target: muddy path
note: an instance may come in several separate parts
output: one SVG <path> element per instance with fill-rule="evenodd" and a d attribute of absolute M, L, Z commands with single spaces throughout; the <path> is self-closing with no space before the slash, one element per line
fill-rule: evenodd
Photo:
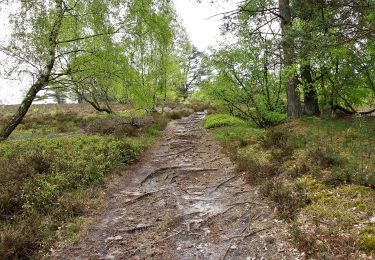
<path fill-rule="evenodd" d="M 222 151 L 220 146 L 201 125 L 202 114 L 197 113 L 189 117 L 170 124 L 159 141 L 148 151 L 139 163 L 130 168 L 129 173 L 119 181 L 108 198 L 107 205 L 96 218 L 94 227 L 75 244 L 60 248 L 50 257 L 56 259 L 209 259 L 302 259 L 298 252 L 290 245 L 287 233 L 283 224 L 273 218 L 273 211 L 258 196 L 255 188 L 245 183 L 243 173 L 237 173 L 233 163 Z"/>

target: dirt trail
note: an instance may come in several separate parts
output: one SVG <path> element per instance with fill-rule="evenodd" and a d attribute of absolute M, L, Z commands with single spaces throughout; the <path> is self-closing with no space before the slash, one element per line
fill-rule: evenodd
<path fill-rule="evenodd" d="M 288 243 L 288 235 L 281 223 L 273 218 L 272 210 L 258 197 L 256 189 L 244 183 L 243 174 L 235 172 L 233 163 L 224 155 L 220 146 L 200 125 L 204 114 L 197 113 L 189 117 L 180 120 L 169 125 L 160 141 L 151 148 L 140 162 L 131 168 L 108 199 L 108 204 L 96 219 L 96 226 L 85 235 L 80 242 L 57 250 L 51 258 L 58 259 L 208 259 L 302 259 L 299 253 Z"/>

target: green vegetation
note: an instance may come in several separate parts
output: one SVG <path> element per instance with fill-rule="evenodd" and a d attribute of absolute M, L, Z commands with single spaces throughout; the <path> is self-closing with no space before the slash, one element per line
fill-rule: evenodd
<path fill-rule="evenodd" d="M 170 119 L 178 119 L 197 111 L 218 112 L 207 117 L 203 123 L 225 146 L 228 152 L 238 163 L 238 170 L 248 172 L 248 181 L 260 187 L 261 194 L 276 203 L 280 217 L 290 220 L 295 239 L 300 248 L 316 258 L 346 257 L 361 258 L 361 252 L 374 255 L 375 119 L 369 115 L 374 114 L 375 80 L 374 2 L 366 0 L 351 1 L 247 0 L 238 2 L 231 12 L 224 12 L 223 33 L 229 32 L 232 40 L 205 54 L 193 47 L 174 9 L 173 0 L 76 1 L 72 0 L 20 0 L 16 1 L 0 1 L 0 10 L 8 10 L 11 38 L 0 43 L 1 60 L 0 73 L 3 77 L 31 80 L 20 106 L 0 109 L 0 258 L 27 258 L 40 248 L 46 248 L 56 236 L 74 234 L 86 222 L 78 217 L 94 206 L 98 192 L 116 167 L 136 161 L 142 151 L 158 134 Z M 31 106 L 36 99 L 52 98 L 59 104 L 71 100 L 81 104 L 72 110 L 58 106 Z M 177 106 L 182 101 L 186 101 L 190 96 L 194 98 L 186 108 Z M 177 108 L 166 110 L 174 101 Z M 96 111 L 86 112 L 92 106 Z"/>
<path fill-rule="evenodd" d="M 328 117 L 338 114 L 352 115 L 357 114 L 372 114 L 373 110 L 375 90 L 374 86 L 375 66 L 374 57 L 375 49 L 374 39 L 365 33 L 372 30 L 375 18 L 373 1 L 359 0 L 353 5 L 346 1 L 289 1 L 245 0 L 233 6 L 233 11 L 223 14 L 223 33 L 227 32 L 232 40 L 228 42 L 223 42 L 205 57 L 203 66 L 207 72 L 207 77 L 202 81 L 198 92 L 195 96 L 218 107 L 220 111 L 252 122 L 261 127 L 274 126 L 288 118 L 295 119 L 304 116 L 322 115 Z M 363 43 L 358 47 L 358 41 Z"/>
<path fill-rule="evenodd" d="M 238 126 L 246 124 L 246 122 L 238 118 L 231 116 L 223 114 L 215 114 L 205 118 L 203 121 L 204 127 L 208 129 L 213 128 L 215 128 L 223 126 Z"/>
<path fill-rule="evenodd" d="M 8 116 L 0 129 L 0 140 L 5 140 L 10 136 L 28 113 L 34 100 L 39 99 L 53 98 L 57 103 L 62 104 L 69 100 L 90 105 L 98 111 L 110 114 L 115 113 L 117 104 L 125 104 L 135 109 L 146 111 L 153 111 L 158 107 L 166 107 L 169 101 L 188 98 L 200 77 L 199 66 L 202 54 L 191 44 L 184 28 L 180 23 L 172 2 L 168 0 L 158 1 L 141 0 L 101 1 L 82 2 L 57 0 L 53 1 L 28 1 L 0 1 L 0 9 L 5 8 L 9 13 L 9 22 L 12 31 L 11 40 L 0 43 L 0 51 L 5 57 L 0 66 L 0 74 L 15 77 L 21 75 L 33 75 L 34 81 L 30 83 L 21 105 Z"/>
<path fill-rule="evenodd" d="M 84 135 L 82 129 L 96 120 L 103 120 L 103 116 L 86 115 L 52 116 L 48 112 L 35 114 L 26 119 L 18 129 L 12 140 L 0 143 L 0 259 L 25 258 L 32 257 L 35 252 L 40 249 L 47 249 L 50 244 L 58 238 L 74 239 L 75 234 L 86 227 L 88 222 L 83 218 L 100 204 L 101 192 L 110 178 L 115 174 L 121 174 L 119 167 L 130 164 L 138 160 L 142 152 L 158 135 L 160 130 L 164 129 L 169 119 L 161 115 L 155 115 L 153 121 L 140 128 L 129 127 L 116 129 L 114 133 L 98 135 Z M 107 121 L 125 120 L 124 115 L 105 117 Z M 59 129 L 64 128 L 62 137 Z M 65 129 L 67 123 L 71 124 Z"/>
<path fill-rule="evenodd" d="M 375 144 L 372 136 L 375 130 L 375 118 L 361 118 L 340 120 L 326 119 L 321 119 L 313 117 L 285 123 L 269 129 L 260 129 L 230 117 L 230 122 L 238 122 L 232 125 L 226 125 L 227 117 L 220 114 L 208 116 L 205 120 L 204 126 L 210 129 L 212 125 L 206 122 L 213 122 L 220 127 L 212 129 L 213 134 L 222 142 L 228 153 L 237 163 L 238 170 L 247 172 L 247 178 L 250 183 L 258 185 L 262 195 L 274 201 L 280 217 L 289 221 L 297 245 L 311 256 L 322 258 L 329 258 L 339 255 L 354 256 L 358 250 L 371 255 L 375 254 L 374 241 L 375 235 L 374 231 L 375 193 Z"/>

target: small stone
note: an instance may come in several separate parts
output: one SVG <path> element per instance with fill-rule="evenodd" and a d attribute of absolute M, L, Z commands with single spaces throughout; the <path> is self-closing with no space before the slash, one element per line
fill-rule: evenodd
<path fill-rule="evenodd" d="M 237 249 L 237 245 L 233 245 L 229 248 L 233 250 L 236 249 Z"/>
<path fill-rule="evenodd" d="M 370 223 L 375 224 L 375 215 L 369 219 Z"/>
<path fill-rule="evenodd" d="M 116 236 L 114 237 L 110 237 L 106 238 L 105 242 L 106 240 L 106 242 L 113 241 L 119 241 L 123 239 L 123 237 L 121 236 Z"/>

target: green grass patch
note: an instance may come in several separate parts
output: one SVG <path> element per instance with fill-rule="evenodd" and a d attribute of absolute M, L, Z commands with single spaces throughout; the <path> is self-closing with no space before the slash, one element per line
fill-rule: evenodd
<path fill-rule="evenodd" d="M 245 125 L 248 123 L 238 118 L 229 115 L 221 114 L 212 114 L 214 115 L 209 115 L 204 118 L 203 123 L 203 124 L 206 129 L 216 128 L 224 126 L 238 126 Z"/>

